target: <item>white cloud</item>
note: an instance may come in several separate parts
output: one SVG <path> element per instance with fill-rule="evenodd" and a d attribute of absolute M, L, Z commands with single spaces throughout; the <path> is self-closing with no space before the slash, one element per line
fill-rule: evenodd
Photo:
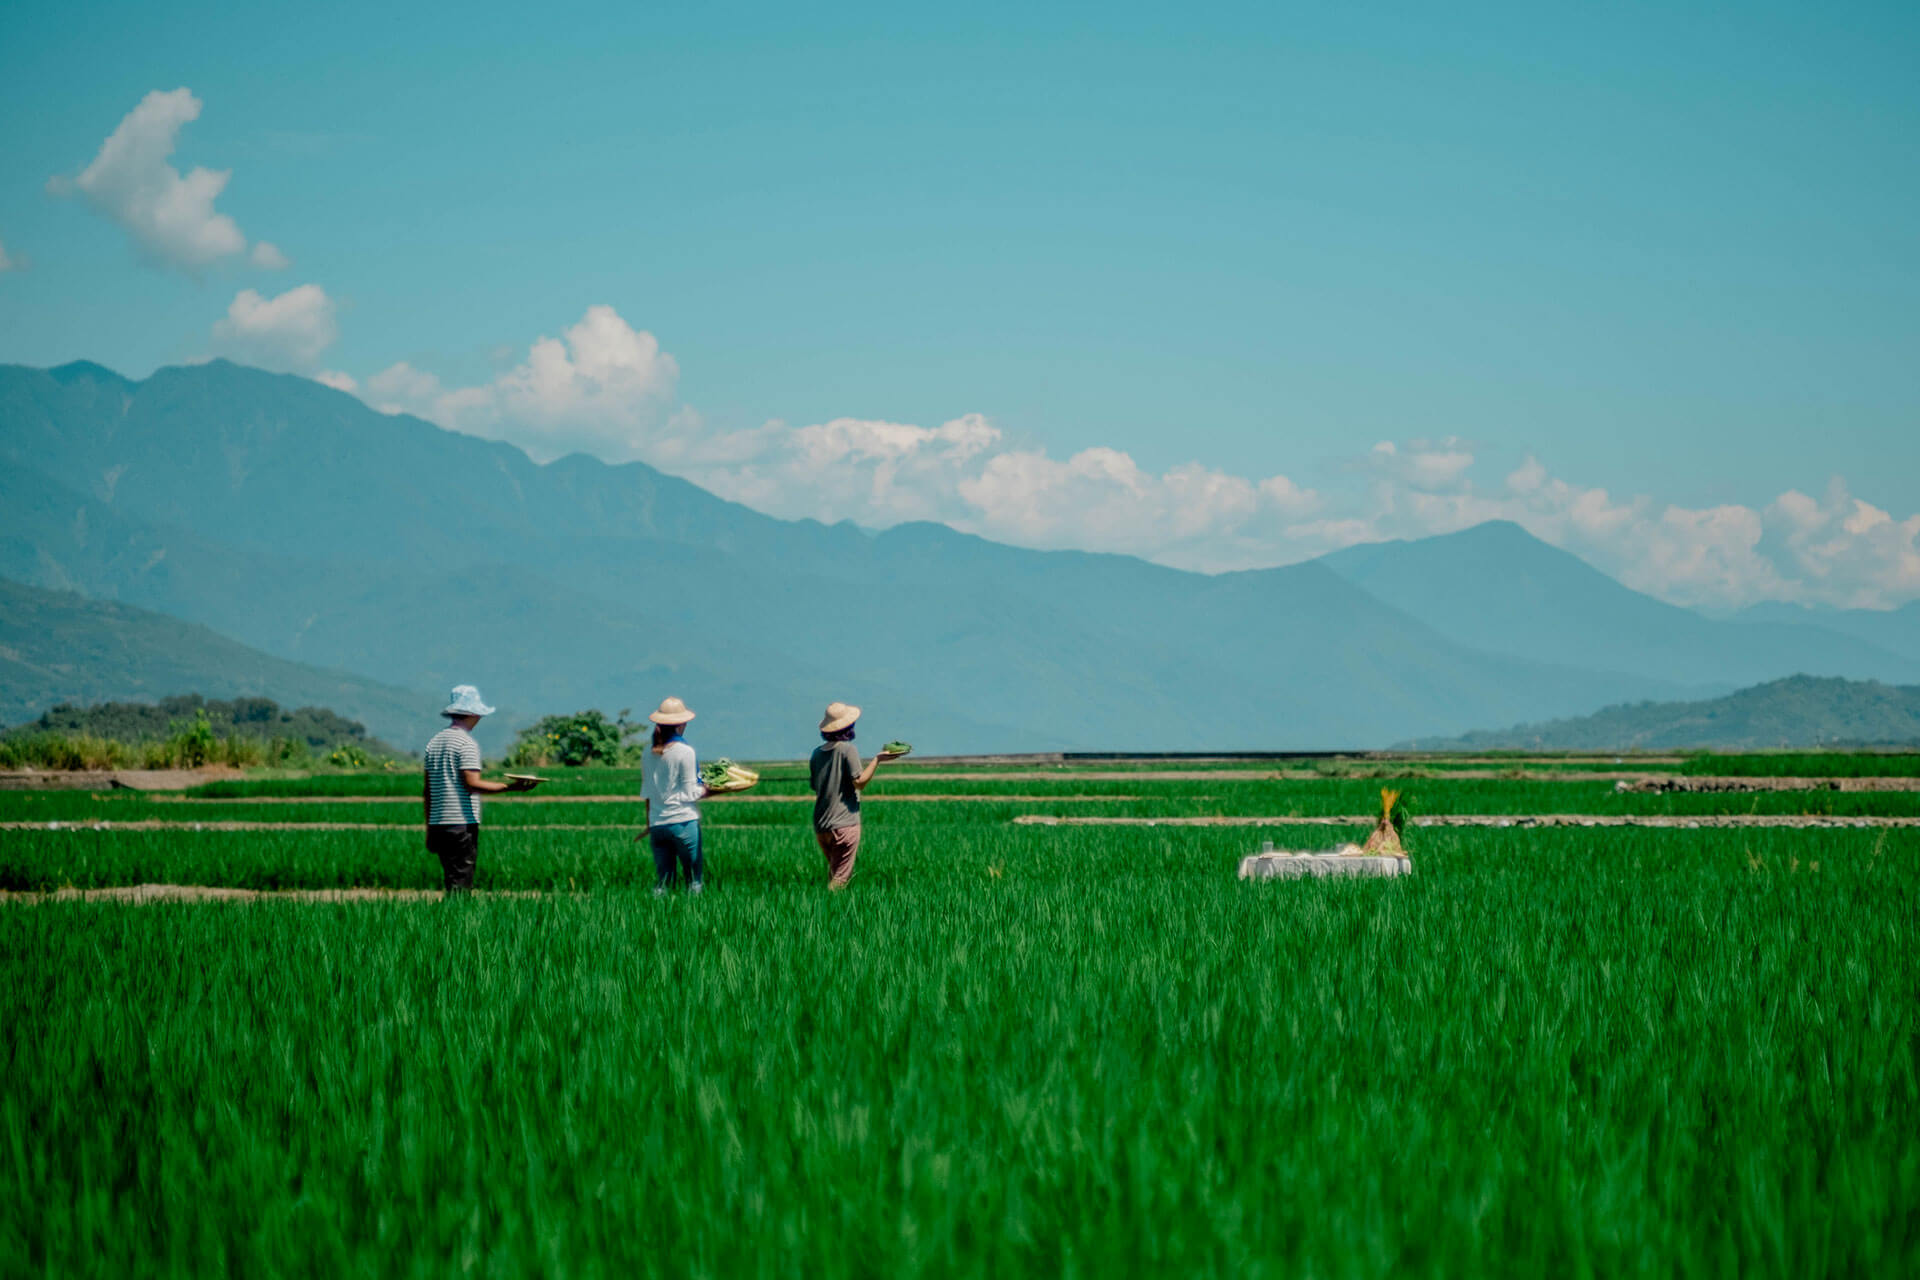
<path fill-rule="evenodd" d="M 331 370 L 323 370 L 313 375 L 314 380 L 329 387 L 351 394 L 358 393 L 358 381 L 347 373 Z"/>
<path fill-rule="evenodd" d="M 1586 487 L 1554 477 L 1532 456 L 1484 491 L 1473 485 L 1471 455 L 1466 466 L 1444 468 L 1444 493 L 1420 489 L 1439 473 L 1400 471 L 1387 480 L 1376 479 L 1357 515 L 1288 531 L 1298 537 L 1336 543 L 1449 533 L 1495 518 L 1516 522 L 1547 542 L 1572 551 L 1635 588 L 1676 603 L 1728 608 L 1768 599 L 1851 607 L 1887 607 L 1920 596 L 1920 513 L 1903 520 L 1852 497 L 1843 481 L 1832 481 L 1823 500 L 1790 490 L 1762 507 L 1734 504 L 1697 508 L 1661 503 L 1645 495 L 1618 499 L 1601 487 Z M 1370 453 L 1368 469 L 1378 474 L 1380 457 L 1406 456 L 1406 447 Z"/>
<path fill-rule="evenodd" d="M 1766 505 L 1691 508 L 1564 481 L 1534 457 L 1489 480 L 1474 447 L 1458 437 L 1379 442 L 1348 469 L 1356 482 L 1317 491 L 1284 474 L 1248 478 L 1192 461 L 1155 473 L 1121 450 L 1096 445 L 1062 458 L 1014 441 L 980 413 L 962 415 L 935 426 L 848 417 L 795 427 L 777 420 L 743 430 L 718 429 L 674 399 L 678 367 L 650 333 L 632 328 L 612 307 L 594 306 L 559 337 L 540 337 L 514 367 L 484 384 L 448 387 L 432 373 L 401 362 L 367 379 L 360 393 L 369 403 L 520 445 L 541 460 L 578 448 L 614 462 L 638 458 L 771 515 L 882 526 L 923 519 L 1020 545 L 1130 553 L 1179 567 L 1213 571 L 1291 563 L 1356 543 L 1454 532 L 1490 520 L 1510 520 L 1650 594 L 1684 604 L 1736 606 L 1767 598 L 1877 607 L 1920 596 L 1920 513 L 1902 519 L 1851 497 L 1837 480 L 1820 500 L 1792 490 Z"/>
<path fill-rule="evenodd" d="M 284 270 L 291 266 L 291 260 L 274 244 L 265 240 L 256 242 L 249 256 L 253 265 L 266 270 Z"/>
<path fill-rule="evenodd" d="M 389 412 L 408 411 L 470 434 L 509 440 L 540 461 L 583 450 L 614 462 L 652 455 L 687 427 L 671 410 L 679 368 L 650 332 L 634 329 L 609 305 L 594 305 L 558 338 L 543 335 L 532 343 L 524 360 L 485 384 L 447 389 L 436 376 L 402 362 L 368 379 L 368 401 Z"/>
<path fill-rule="evenodd" d="M 1763 511 L 1764 531 L 1758 550 L 1785 569 L 1796 589 L 1785 597 L 1859 607 L 1878 607 L 1892 601 L 1920 597 L 1920 513 L 1897 521 L 1891 514 L 1851 496 L 1843 481 L 1836 479 L 1829 483 L 1824 499 L 1817 500 L 1795 490 L 1781 495 Z"/>
<path fill-rule="evenodd" d="M 1191 462 L 1156 475 L 1119 450 L 1092 447 L 1059 461 L 1036 449 L 1005 449 L 999 430 L 976 414 L 934 428 L 843 420 L 795 430 L 776 423 L 752 432 L 704 437 L 682 447 L 689 463 L 672 468 L 720 494 L 774 514 L 883 525 L 906 519 L 934 519 L 993 538 L 1029 546 L 1127 552 L 1175 566 L 1209 571 L 1290 563 L 1360 542 L 1450 533 L 1496 518 L 1514 521 L 1544 540 L 1573 551 L 1635 588 L 1681 604 L 1735 607 L 1763 599 L 1799 600 L 1851 607 L 1884 607 L 1920 596 L 1920 513 L 1902 520 L 1850 497 L 1837 482 L 1823 503 L 1791 492 L 1762 510 L 1740 505 L 1691 508 L 1562 481 L 1532 457 L 1485 491 L 1474 484 L 1472 452 L 1454 443 L 1442 448 L 1395 447 L 1391 466 L 1358 492 L 1319 492 L 1278 474 L 1257 482 Z"/>
<path fill-rule="evenodd" d="M 921 519 L 950 520 L 957 514 L 957 487 L 973 461 L 998 441 L 999 431 L 977 415 L 969 415 L 932 428 L 883 421 L 845 418 L 798 428 L 775 422 L 753 431 L 720 434 L 683 432 L 668 451 L 684 474 L 735 500 L 794 518 L 855 519 L 874 525 Z"/>
<path fill-rule="evenodd" d="M 125 228 L 150 259 L 194 273 L 217 261 L 246 252 L 247 240 L 233 219 L 213 207 L 231 179 L 231 171 L 196 167 L 183 175 L 169 162 L 182 128 L 199 117 L 203 103 L 184 87 L 170 91 L 152 91 L 113 129 L 90 164 L 74 177 L 56 176 L 46 185 L 56 195 L 79 193 L 89 205 Z M 278 269 L 288 262 L 277 247 L 264 242 L 254 247 L 254 265 Z"/>
<path fill-rule="evenodd" d="M 1475 457 L 1456 436 L 1437 442 L 1415 440 L 1403 448 L 1394 441 L 1380 441 L 1370 451 L 1366 460 L 1369 470 L 1378 476 L 1388 478 L 1417 491 L 1442 491 L 1459 487 Z"/>
<path fill-rule="evenodd" d="M 967 523 L 981 533 L 1037 546 L 1073 547 L 1134 553 L 1190 567 L 1213 568 L 1231 565 L 1248 542 L 1278 535 L 1284 523 L 1313 509 L 1318 497 L 1282 475 L 1256 482 L 1189 462 L 1157 475 L 1142 468 L 1127 452 L 1096 446 L 1058 461 L 1039 451 L 1010 451 L 992 456 L 958 488 L 968 506 Z"/>
<path fill-rule="evenodd" d="M 434 402 L 441 392 L 439 379 L 433 374 L 415 369 L 406 362 L 399 362 L 368 378 L 366 384 L 366 398 L 378 408 L 387 413 L 409 412 L 429 417 L 435 416 Z"/>
<path fill-rule="evenodd" d="M 318 284 L 301 285 L 269 299 L 252 289 L 243 289 L 235 296 L 224 319 L 215 324 L 213 332 L 217 347 L 224 353 L 270 368 L 310 368 L 338 336 L 334 302 Z"/>

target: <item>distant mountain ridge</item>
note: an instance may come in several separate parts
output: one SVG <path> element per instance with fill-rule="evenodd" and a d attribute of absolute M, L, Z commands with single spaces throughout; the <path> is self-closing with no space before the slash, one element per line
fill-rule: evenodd
<path fill-rule="evenodd" d="M 1713 691 L 1796 673 L 1920 682 L 1920 652 L 1904 651 L 1823 625 L 1823 614 L 1790 626 L 1765 613 L 1744 621 L 1718 621 L 1631 590 L 1571 554 L 1548 545 L 1511 522 L 1492 521 L 1449 535 L 1357 546 L 1324 556 L 1320 562 L 1367 591 L 1404 609 L 1458 643 L 1495 653 L 1641 675 Z"/>
<path fill-rule="evenodd" d="M 1688 638 L 1707 658 L 1624 665 L 1600 644 L 1557 653 L 1549 630 L 1522 646 L 1487 645 L 1460 612 L 1346 559 L 1208 577 L 1120 556 L 1016 549 L 925 523 L 880 532 L 767 517 L 637 463 L 610 466 L 579 454 L 539 467 L 517 449 L 378 411 L 316 382 L 215 361 L 130 381 L 92 365 L 0 371 L 0 574 L 190 618 L 264 652 L 416 690 L 474 681 L 503 709 L 493 733 L 547 711 L 644 706 L 675 692 L 701 709 L 700 739 L 728 754 L 796 755 L 809 748 L 820 706 L 831 697 L 868 704 L 875 733 L 910 737 L 925 750 L 1299 748 L 1360 746 L 1729 685 L 1709 655 L 1739 623 Z M 1852 640 L 1794 628 L 1770 675 L 1830 668 L 1907 680 L 1907 661 Z"/>
<path fill-rule="evenodd" d="M 16 725 L 63 703 L 89 704 L 122 701 L 156 702 L 170 696 L 194 691 L 216 698 L 269 696 L 290 707 L 324 707 L 366 724 L 377 737 L 410 742 L 438 709 L 430 695 L 414 694 L 342 672 L 320 670 L 253 651 L 202 626 L 122 604 L 0 581 L 0 726 Z"/>
<path fill-rule="evenodd" d="M 189 695 L 167 695 L 155 701 L 114 701 L 81 704 L 63 701 L 33 719 L 0 731 L 0 739 L 29 739 L 39 735 L 86 736 L 130 743 L 163 740 L 204 712 L 215 738 L 281 739 L 301 742 L 310 750 L 323 753 L 344 745 L 388 756 L 396 754 L 394 747 L 369 735 L 362 723 L 322 707 L 282 708 L 272 699 L 255 695 L 225 700 Z"/>
<path fill-rule="evenodd" d="M 1750 607 L 1734 615 L 1737 621 L 1810 627 L 1851 636 L 1889 651 L 1920 661 L 1920 599 L 1886 610 L 1820 608 L 1775 602 Z"/>
<path fill-rule="evenodd" d="M 1709 748 L 1732 749 L 1856 746 L 1920 746 L 1920 687 L 1898 687 L 1870 681 L 1795 676 L 1742 690 L 1721 698 L 1697 702 L 1643 703 L 1607 707 L 1589 716 L 1475 732 L 1450 739 L 1402 744 L 1428 750 L 1468 749 L 1602 750 Z"/>

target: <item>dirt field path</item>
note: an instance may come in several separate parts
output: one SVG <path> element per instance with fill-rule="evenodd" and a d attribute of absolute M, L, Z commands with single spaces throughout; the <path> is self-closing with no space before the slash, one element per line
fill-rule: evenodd
<path fill-rule="evenodd" d="M 1409 825 L 1425 827 L 1491 827 L 1496 828 L 1585 827 L 1712 828 L 1920 828 L 1920 817 L 1793 815 L 1613 815 L 1535 814 L 1531 815 L 1429 815 L 1409 819 Z M 1033 814 L 1013 818 L 1014 824 L 1050 826 L 1372 826 L 1378 815 L 1294 817 L 1213 816 L 1156 818 L 1041 815 Z"/>
<path fill-rule="evenodd" d="M 1472 814 L 1466 815 L 1426 815 L 1409 819 L 1410 825 L 1425 827 L 1634 827 L 1688 829 L 1707 828 L 1920 828 L 1920 816 L 1826 815 L 1675 815 Z M 420 832 L 419 823 L 270 822 L 237 820 L 197 822 L 141 820 L 119 822 L 73 820 L 50 822 L 0 822 L 0 831 L 139 832 Z M 1009 820 L 1016 825 L 1059 826 L 1298 826 L 1367 827 L 1377 821 L 1377 815 L 1287 816 L 1188 816 L 1144 817 L 1023 814 Z M 637 823 L 541 824 L 499 824 L 489 829 L 494 836 L 517 832 L 636 832 Z M 712 830 L 764 831 L 781 829 L 765 825 L 704 822 Z"/>
<path fill-rule="evenodd" d="M 957 771 L 932 770 L 896 775 L 902 780 L 1068 782 L 1113 781 L 1205 781 L 1209 780 L 1289 782 L 1390 780 L 1404 778 L 1439 780 L 1594 781 L 1634 780 L 1662 776 L 1642 772 L 1528 771 L 1509 769 L 1460 769 L 1438 770 L 1416 767 L 1396 768 L 1388 761 L 1344 771 L 1322 771 L 1291 769 L 1234 769 Z"/>
<path fill-rule="evenodd" d="M 1785 777 L 1653 775 L 1616 784 L 1616 790 L 1635 793 L 1731 793 L 1797 791 L 1880 792 L 1920 792 L 1920 776 L 1908 777 L 1883 776 L 1818 778 L 1814 777 Z"/>
<path fill-rule="evenodd" d="M 1058 753 L 1039 753 L 969 756 L 915 755 L 910 766 L 939 767 L 1023 766 L 1027 772 L 1046 770 L 1097 772 L 1113 766 L 1138 766 L 1153 760 L 1167 761 L 1172 767 L 1229 764 L 1248 766 L 1265 760 L 1273 767 L 1310 758 L 1323 760 L 1330 767 L 1418 766 L 1438 762 L 1491 766 L 1514 765 L 1517 757 L 1417 752 L 1358 752 L 1325 754 L 1219 755 L 1182 756 L 1172 759 L 1151 754 L 1077 755 L 1070 758 Z M 1637 754 L 1632 752 L 1531 756 L 1560 764 L 1663 766 L 1682 764 L 1686 758 L 1676 754 Z M 805 762 L 768 762 L 800 764 Z"/>
<path fill-rule="evenodd" d="M 1269 782 L 1360 781 L 1411 779 L 1434 781 L 1502 781 L 1554 783 L 1612 782 L 1618 790 L 1633 793 L 1823 791 L 1858 792 L 1920 792 L 1920 777 L 1800 777 L 1692 776 L 1619 771 L 1534 771 L 1463 769 L 1443 771 L 1413 770 L 1376 774 L 1325 774 L 1308 771 L 1213 770 L 1066 773 L 1004 772 L 927 772 L 900 776 L 901 781 L 1146 782 L 1264 781 Z M 292 796 L 216 797 L 157 794 L 147 797 L 155 803 L 195 805 L 274 804 L 385 804 L 418 803 L 413 796 Z M 897 793 L 867 792 L 864 801 L 940 801 L 1088 802 L 1147 798 L 1131 795 L 1075 796 L 1047 795 L 976 795 Z M 639 804 L 636 795 L 533 795 L 514 796 L 510 804 Z M 715 800 L 724 803 L 787 803 L 811 800 L 809 793 L 756 794 L 747 792 Z"/>
<path fill-rule="evenodd" d="M 313 903 L 351 903 L 372 902 L 409 903 L 441 901 L 445 895 L 438 890 L 362 888 L 291 890 L 255 890 L 209 886 L 160 884 L 88 889 L 63 889 L 48 893 L 0 891 L 0 904 L 31 905 L 46 902 L 125 903 L 139 905 L 173 902 L 238 902 L 279 901 Z M 476 898 L 536 898 L 548 895 L 530 891 L 476 892 Z"/>
<path fill-rule="evenodd" d="M 423 831 L 421 823 L 277 822 L 239 820 L 189 821 L 143 820 L 116 821 L 94 820 L 66 820 L 45 822 L 0 822 L 0 831 L 138 832 L 166 831 L 185 832 L 274 832 L 278 831 L 347 832 Z M 635 831 L 635 823 L 608 823 L 604 824 L 497 824 L 488 828 L 489 834 L 511 831 Z M 710 827 L 725 829 L 759 829 L 751 826 L 728 828 L 726 824 L 706 823 Z"/>
<path fill-rule="evenodd" d="M 890 794 L 868 792 L 862 794 L 862 803 L 897 802 L 971 802 L 1082 803 L 1152 799 L 1137 795 L 1039 795 L 912 793 Z M 155 796 L 152 801 L 173 805 L 298 805 L 419 804 L 417 797 L 350 796 L 346 797 L 296 797 L 284 796 L 239 798 Z M 498 802 L 516 806 L 530 804 L 628 804 L 638 808 L 638 797 L 625 796 L 587 795 L 583 796 L 521 796 Z M 813 794 L 734 794 L 704 799 L 702 803 L 729 805 L 744 803 L 812 803 Z"/>

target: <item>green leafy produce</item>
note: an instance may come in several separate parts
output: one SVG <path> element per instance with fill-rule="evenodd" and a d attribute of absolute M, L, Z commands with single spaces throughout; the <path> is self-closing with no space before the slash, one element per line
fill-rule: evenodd
<path fill-rule="evenodd" d="M 885 744 L 882 748 L 882 753 L 894 755 L 907 755 L 913 750 L 911 744 L 900 741 L 892 741 Z"/>
<path fill-rule="evenodd" d="M 760 775 L 755 771 L 741 766 L 724 757 L 709 762 L 700 768 L 699 775 L 703 784 L 711 790 L 743 790 L 758 783 Z"/>

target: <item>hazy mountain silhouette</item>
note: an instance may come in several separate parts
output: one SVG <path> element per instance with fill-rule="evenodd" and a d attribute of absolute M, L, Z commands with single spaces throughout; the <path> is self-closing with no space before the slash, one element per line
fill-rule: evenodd
<path fill-rule="evenodd" d="M 1446 740 L 1422 740 L 1406 744 L 1432 750 L 1458 749 L 1606 750 L 1703 748 L 1746 749 L 1856 745 L 1920 745 L 1920 687 L 1901 687 L 1870 681 L 1794 676 L 1705 701 L 1615 705 L 1589 716 L 1476 732 Z"/>
<path fill-rule="evenodd" d="M 0 369 L 0 574 L 139 605 L 204 624 L 267 653 L 432 693 L 459 679 L 478 682 L 509 720 L 588 706 L 641 708 L 672 692 L 700 707 L 702 742 L 733 754 L 795 754 L 809 747 L 819 707 L 835 696 L 869 705 L 873 733 L 911 738 L 924 750 L 1087 748 L 1310 748 L 1360 745 L 1576 713 L 1619 699 L 1676 696 L 1690 683 L 1743 679 L 1714 661 L 1720 625 L 1637 596 L 1566 556 L 1574 569 L 1694 632 L 1666 647 L 1674 660 L 1642 669 L 1601 643 L 1557 653 L 1543 630 L 1524 652 L 1463 637 L 1460 611 L 1418 592 L 1355 585 L 1353 565 L 1310 564 L 1209 578 L 1123 556 L 1020 550 L 923 523 L 871 535 L 852 526 L 771 519 L 638 463 L 610 466 L 578 454 L 541 467 L 516 449 L 380 412 L 321 384 L 214 361 L 131 382 L 95 365 Z M 421 725 L 403 746 L 433 729 L 431 696 Z M 1822 664 L 1786 660 L 1770 676 Z"/>
<path fill-rule="evenodd" d="M 290 708 L 319 705 L 364 723 L 377 738 L 389 731 L 412 735 L 423 713 L 438 710 L 419 696 L 343 672 L 327 671 L 270 657 L 196 625 L 123 604 L 34 588 L 0 580 L 0 727 L 21 723 L 62 702 L 151 701 L 192 691 L 216 698 L 270 696 Z"/>
<path fill-rule="evenodd" d="M 1798 673 L 1920 682 L 1920 656 L 1892 652 L 1861 637 L 1813 625 L 1787 625 L 1773 620 L 1719 621 L 1631 590 L 1570 553 L 1554 548 L 1512 523 L 1496 520 L 1450 535 L 1352 547 L 1323 557 L 1320 562 L 1360 587 L 1414 615 L 1458 643 L 1494 653 L 1634 674 L 1677 684 L 1726 688 Z"/>
<path fill-rule="evenodd" d="M 1843 634 L 1920 662 L 1920 599 L 1891 610 L 1835 609 L 1774 602 L 1753 606 L 1733 616 L 1740 621 L 1815 627 L 1825 631 Z"/>

